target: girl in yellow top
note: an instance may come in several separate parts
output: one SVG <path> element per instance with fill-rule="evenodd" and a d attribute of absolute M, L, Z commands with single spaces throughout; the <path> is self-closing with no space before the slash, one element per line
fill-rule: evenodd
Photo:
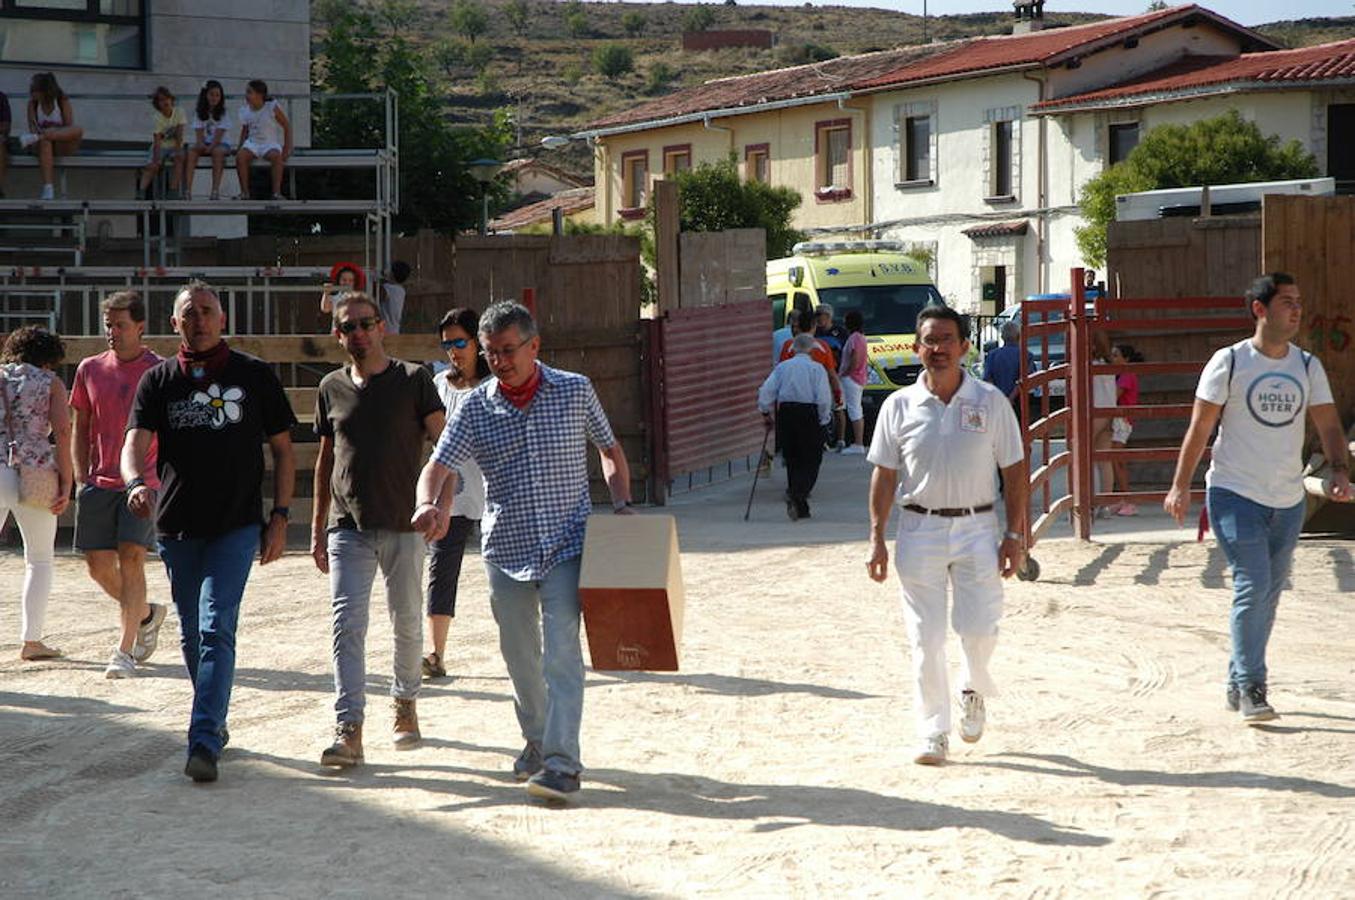
<path fill-rule="evenodd" d="M 187 122 L 183 109 L 176 106 L 174 95 L 163 85 L 156 88 L 150 99 L 154 108 L 152 142 L 148 164 L 143 168 L 140 185 L 140 192 L 145 193 L 164 164 L 170 165 L 169 189 L 175 193 L 179 191 L 184 171 L 183 145 Z"/>

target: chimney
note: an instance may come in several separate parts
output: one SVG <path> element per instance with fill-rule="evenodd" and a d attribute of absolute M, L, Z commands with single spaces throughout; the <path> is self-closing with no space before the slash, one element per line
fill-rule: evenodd
<path fill-rule="evenodd" d="M 1042 30 L 1044 26 L 1043 8 L 1045 0 L 1013 0 L 1015 19 L 1013 27 L 1013 34 L 1022 34 Z"/>

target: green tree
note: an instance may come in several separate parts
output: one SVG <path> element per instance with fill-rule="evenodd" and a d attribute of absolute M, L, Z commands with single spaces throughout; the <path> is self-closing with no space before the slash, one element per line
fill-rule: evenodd
<path fill-rule="evenodd" d="M 433 58 L 438 66 L 450 77 L 458 77 L 468 70 L 477 75 L 483 72 L 493 60 L 494 48 L 485 43 L 472 44 L 466 41 L 459 40 L 442 41 L 433 46 Z"/>
<path fill-rule="evenodd" d="M 643 13 L 636 11 L 624 13 L 621 22 L 622 26 L 625 32 L 629 37 L 636 38 L 643 34 L 647 27 L 648 23 L 647 17 Z"/>
<path fill-rule="evenodd" d="M 648 70 L 644 89 L 645 93 L 651 95 L 663 92 L 676 77 L 676 73 L 664 63 L 660 61 L 652 64 Z"/>
<path fill-rule="evenodd" d="M 591 32 L 591 25 L 586 12 L 581 10 L 568 14 L 565 18 L 565 25 L 567 30 L 571 37 L 578 38 L 583 38 L 589 36 Z"/>
<path fill-rule="evenodd" d="M 1319 173 L 1316 161 L 1297 139 L 1283 143 L 1277 135 L 1266 136 L 1254 122 L 1245 120 L 1235 109 L 1219 116 L 1185 125 L 1163 125 L 1150 130 L 1124 161 L 1110 167 L 1083 185 L 1080 205 L 1086 224 L 1075 231 L 1083 261 L 1098 268 L 1105 265 L 1107 227 L 1115 219 L 1115 195 L 1146 190 L 1311 177 Z"/>
<path fill-rule="evenodd" d="M 680 228 L 685 231 L 719 231 L 736 228 L 762 228 L 766 235 L 766 251 L 768 258 L 777 258 L 789 255 L 792 245 L 805 237 L 790 225 L 791 216 L 801 203 L 800 193 L 788 187 L 774 187 L 762 182 L 743 180 L 739 175 L 736 157 L 732 152 L 727 159 L 716 163 L 704 162 L 694 168 L 671 176 L 677 183 L 680 208 Z M 651 200 L 648 216 L 652 233 L 653 205 Z"/>
<path fill-rule="evenodd" d="M 489 27 L 489 17 L 487 11 L 478 0 L 458 0 L 452 5 L 449 17 L 452 29 L 473 44 L 479 36 L 485 34 Z"/>
<path fill-rule="evenodd" d="M 784 65 L 792 66 L 824 61 L 837 58 L 839 54 L 830 47 L 810 42 L 787 45 L 781 48 L 778 52 L 779 61 Z"/>
<path fill-rule="evenodd" d="M 687 11 L 684 16 L 683 21 L 684 30 L 690 32 L 703 32 L 709 29 L 715 22 L 715 13 L 710 7 L 704 4 L 698 4 Z"/>
<path fill-rule="evenodd" d="M 595 48 L 592 55 L 593 68 L 600 74 L 609 79 L 613 80 L 621 75 L 632 71 L 634 67 L 631 49 L 622 44 L 616 43 L 607 43 Z"/>
<path fill-rule="evenodd" d="M 514 32 L 521 37 L 527 34 L 530 22 L 530 6 L 528 0 L 507 0 L 502 9 L 506 20 Z"/>
<path fill-rule="evenodd" d="M 434 85 L 431 56 L 407 40 L 403 32 L 392 28 L 375 11 L 338 2 L 317 4 L 317 19 L 328 25 L 312 56 L 313 83 L 318 93 L 368 93 L 390 88 L 398 92 L 401 210 L 394 223 L 396 230 L 414 230 L 423 226 L 450 233 L 478 224 L 480 187 L 466 170 L 466 161 L 482 157 L 503 158 L 513 133 L 505 111 L 497 111 L 489 127 L 452 127 L 443 116 L 441 95 Z M 315 102 L 311 121 L 315 147 L 380 147 L 384 132 L 384 107 L 380 101 Z M 370 190 L 370 178 L 343 171 L 324 173 L 325 184 L 317 185 L 318 196 L 344 196 L 340 191 Z M 494 185 L 491 196 L 497 199 L 507 194 L 502 186 Z"/>

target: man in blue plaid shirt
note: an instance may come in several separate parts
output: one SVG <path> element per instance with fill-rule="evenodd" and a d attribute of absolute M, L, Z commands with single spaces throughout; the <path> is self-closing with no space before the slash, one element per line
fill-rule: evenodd
<path fill-rule="evenodd" d="M 586 520 L 592 511 L 587 464 L 587 442 L 597 445 L 616 514 L 629 514 L 629 466 L 588 378 L 539 364 L 540 338 L 530 311 L 514 302 L 493 303 L 480 318 L 478 338 L 494 376 L 473 391 L 447 425 L 421 476 L 413 526 L 431 540 L 447 530 L 457 466 L 473 458 L 484 474 L 487 497 L 482 526 L 482 554 L 487 569 L 493 614 L 500 630 L 500 645 L 514 688 L 516 712 L 527 743 L 512 769 L 532 795 L 560 802 L 579 789 L 580 758 L 579 741 L 584 682 L 578 586 Z"/>

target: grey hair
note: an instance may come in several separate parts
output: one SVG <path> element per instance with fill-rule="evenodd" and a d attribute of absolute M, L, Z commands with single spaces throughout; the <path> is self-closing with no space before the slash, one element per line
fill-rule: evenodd
<path fill-rule="evenodd" d="M 479 320 L 478 333 L 482 336 L 491 336 L 512 327 L 516 327 L 523 342 L 529 340 L 538 334 L 537 325 L 530 311 L 524 306 L 513 301 L 500 301 L 492 304 L 482 313 Z"/>
<path fill-rule="evenodd" d="M 210 293 L 220 305 L 220 298 L 217 289 L 204 280 L 193 278 L 183 285 L 176 294 L 173 305 L 174 312 L 177 316 L 181 301 L 186 297 L 190 297 L 198 293 Z"/>
<path fill-rule="evenodd" d="M 798 355 L 811 354 L 817 344 L 816 339 L 813 335 L 806 332 L 801 332 L 795 336 L 792 346 L 795 354 Z"/>
<path fill-rule="evenodd" d="M 1001 339 L 1007 343 L 1015 342 L 1019 338 L 1020 332 L 1020 324 L 1014 319 L 1008 319 L 1001 327 Z"/>

